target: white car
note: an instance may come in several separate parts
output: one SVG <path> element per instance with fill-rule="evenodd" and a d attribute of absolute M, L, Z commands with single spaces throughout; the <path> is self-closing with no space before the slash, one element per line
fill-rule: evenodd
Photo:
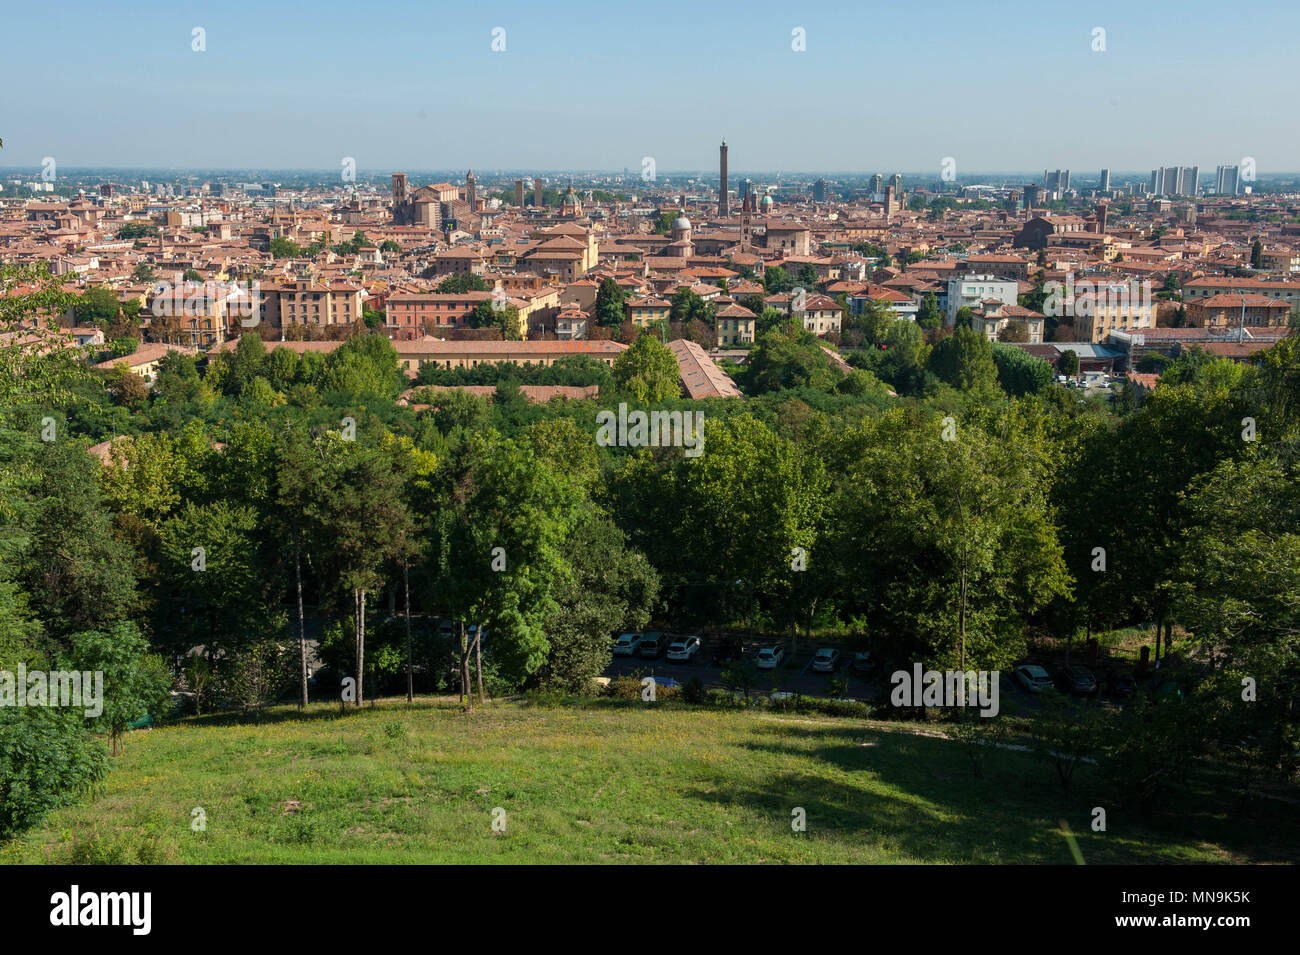
<path fill-rule="evenodd" d="M 756 664 L 759 669 L 774 669 L 780 665 L 784 657 L 784 648 L 780 646 L 761 649 L 756 656 Z"/>
<path fill-rule="evenodd" d="M 613 654 L 621 656 L 634 656 L 642 639 L 642 634 L 638 633 L 622 633 L 616 640 L 613 647 Z"/>
<path fill-rule="evenodd" d="M 840 653 L 837 649 L 829 648 L 822 648 L 816 651 L 812 661 L 812 670 L 818 672 L 834 672 L 838 665 Z"/>
<path fill-rule="evenodd" d="M 1037 694 L 1046 689 L 1053 687 L 1053 682 L 1049 674 L 1044 668 L 1034 665 L 1021 665 L 1014 668 L 1015 678 L 1026 691 Z"/>
<path fill-rule="evenodd" d="M 690 661 L 701 648 L 701 639 L 697 636 L 689 636 L 672 642 L 667 651 L 667 659 L 675 661 Z"/>

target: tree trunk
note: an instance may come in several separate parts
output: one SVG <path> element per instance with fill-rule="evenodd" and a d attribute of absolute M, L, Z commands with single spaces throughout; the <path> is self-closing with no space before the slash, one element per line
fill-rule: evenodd
<path fill-rule="evenodd" d="M 967 613 L 967 571 L 964 561 L 961 572 L 960 593 L 959 632 L 959 669 L 964 672 L 965 666 L 966 621 Z"/>
<path fill-rule="evenodd" d="M 466 713 L 473 710 L 472 690 L 470 680 L 468 657 L 469 651 L 465 622 L 461 619 L 458 623 L 461 651 L 460 657 L 461 681 L 461 691 Z"/>
<path fill-rule="evenodd" d="M 483 685 L 483 680 L 481 660 L 481 643 L 483 626 L 480 622 L 474 643 L 475 659 L 475 664 L 480 704 L 485 704 L 485 695 Z"/>
<path fill-rule="evenodd" d="M 354 702 L 355 706 L 359 708 L 363 701 L 363 668 L 364 662 L 361 623 L 361 609 L 362 603 L 361 592 L 359 588 L 354 588 L 354 626 L 355 648 L 356 682 L 356 698 Z"/>
<path fill-rule="evenodd" d="M 359 658 L 362 668 L 364 665 L 365 618 L 366 596 L 366 592 L 363 588 L 359 593 L 360 597 L 359 638 Z M 360 705 L 361 699 L 361 683 L 359 678 L 358 691 L 358 705 Z M 364 671 L 359 668 L 359 674 Z"/>
<path fill-rule="evenodd" d="M 308 703 L 307 650 L 305 636 L 305 619 L 303 603 L 300 551 L 300 534 L 295 521 L 294 535 L 295 571 L 297 590 L 300 654 L 301 700 L 300 707 L 305 708 Z"/>
<path fill-rule="evenodd" d="M 411 624 L 411 614 L 409 584 L 409 574 L 407 562 L 403 560 L 403 579 L 405 598 L 405 612 L 407 667 L 407 694 L 408 702 L 413 702 L 413 662 Z"/>

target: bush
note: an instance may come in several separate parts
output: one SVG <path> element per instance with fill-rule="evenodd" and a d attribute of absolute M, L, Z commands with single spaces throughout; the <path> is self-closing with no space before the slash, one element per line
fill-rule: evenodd
<path fill-rule="evenodd" d="M 81 710 L 38 706 L 0 708 L 0 839 L 11 837 L 39 823 L 50 810 L 71 804 L 103 778 L 106 772 L 106 754 L 102 746 L 95 743 L 85 729 Z"/>
<path fill-rule="evenodd" d="M 705 690 L 703 682 L 700 677 L 694 676 L 689 679 L 684 686 L 682 692 L 682 697 L 686 703 L 699 704 L 705 701 Z"/>
<path fill-rule="evenodd" d="M 246 714 L 252 710 L 259 720 L 264 707 L 276 701 L 298 675 L 298 657 L 295 649 L 269 642 L 248 647 L 232 660 L 224 662 L 221 682 L 222 692 L 228 704 Z"/>

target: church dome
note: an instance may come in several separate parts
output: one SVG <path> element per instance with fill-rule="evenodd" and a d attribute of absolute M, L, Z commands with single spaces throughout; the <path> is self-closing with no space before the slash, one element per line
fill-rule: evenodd
<path fill-rule="evenodd" d="M 770 195 L 764 195 L 760 201 L 760 207 L 765 210 L 770 208 L 774 205 L 774 201 Z"/>
<path fill-rule="evenodd" d="M 672 228 L 674 230 L 691 230 L 692 226 L 689 220 L 685 215 L 682 215 L 673 221 Z"/>

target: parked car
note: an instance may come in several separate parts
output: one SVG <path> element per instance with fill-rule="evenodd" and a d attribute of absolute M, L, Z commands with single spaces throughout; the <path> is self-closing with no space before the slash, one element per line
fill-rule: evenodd
<path fill-rule="evenodd" d="M 1044 689 L 1052 687 L 1053 683 L 1051 677 L 1044 668 L 1034 665 L 1021 665 L 1014 668 L 1014 674 L 1017 681 L 1028 693 L 1041 693 Z"/>
<path fill-rule="evenodd" d="M 785 651 L 782 646 L 761 648 L 756 656 L 756 664 L 759 669 L 773 669 L 779 666 L 784 658 Z"/>
<path fill-rule="evenodd" d="M 819 672 L 833 672 L 838 668 L 840 654 L 839 650 L 831 648 L 821 648 L 815 652 L 812 662 L 812 670 Z"/>
<path fill-rule="evenodd" d="M 1137 691 L 1137 681 L 1131 673 L 1112 670 L 1107 673 L 1107 691 L 1111 696 L 1119 698 L 1129 698 Z"/>
<path fill-rule="evenodd" d="M 1057 678 L 1057 686 L 1064 692 L 1077 695 L 1091 695 L 1097 693 L 1099 688 L 1096 678 L 1088 668 L 1078 665 L 1072 665 L 1059 670 Z"/>
<path fill-rule="evenodd" d="M 661 632 L 647 632 L 642 635 L 642 639 L 636 650 L 637 655 L 644 658 L 655 659 L 664 653 L 668 644 L 668 637 Z"/>
<path fill-rule="evenodd" d="M 677 681 L 671 678 L 652 675 L 651 679 L 654 679 L 657 688 L 680 688 L 681 684 Z"/>
<path fill-rule="evenodd" d="M 852 675 L 862 677 L 868 674 L 870 667 L 870 654 L 866 651 L 860 651 L 854 653 L 850 668 Z"/>
<path fill-rule="evenodd" d="M 667 652 L 667 659 L 675 661 L 690 661 L 699 651 L 702 644 L 699 636 L 688 636 L 670 643 Z"/>
<path fill-rule="evenodd" d="M 616 656 L 632 656 L 636 654 L 638 646 L 642 639 L 642 634 L 634 632 L 627 632 L 619 635 L 614 644 L 612 653 Z"/>
<path fill-rule="evenodd" d="M 712 659 L 713 665 L 724 665 L 743 658 L 746 651 L 743 642 L 736 640 L 723 640 L 716 645 Z"/>

